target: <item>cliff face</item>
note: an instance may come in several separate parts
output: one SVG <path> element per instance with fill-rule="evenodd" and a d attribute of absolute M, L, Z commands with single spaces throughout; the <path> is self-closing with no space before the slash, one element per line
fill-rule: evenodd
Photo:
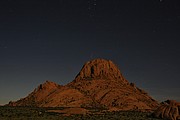
<path fill-rule="evenodd" d="M 105 107 L 110 110 L 138 110 L 151 109 L 157 107 L 158 103 L 152 98 L 144 91 L 135 86 L 135 84 L 129 83 L 123 76 L 118 68 L 113 62 L 109 60 L 100 59 L 96 59 L 86 63 L 81 70 L 74 80 L 70 83 L 64 86 L 58 85 L 55 83 L 48 81 L 41 85 L 25 98 L 22 99 L 15 102 L 10 102 L 8 106 L 26 106 L 49 107 L 82 107 L 86 108 L 97 107 Z"/>

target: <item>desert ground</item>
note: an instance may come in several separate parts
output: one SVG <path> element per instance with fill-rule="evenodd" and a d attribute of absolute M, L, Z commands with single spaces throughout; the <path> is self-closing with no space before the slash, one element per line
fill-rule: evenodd
<path fill-rule="evenodd" d="M 26 107 L 15 107 L 1 106 L 0 109 L 0 120 L 73 120 L 71 119 L 76 120 L 162 120 L 160 119 L 154 118 L 151 116 L 151 112 L 126 111 L 122 111 L 110 112 L 98 109 L 94 109 L 88 110 L 90 112 L 87 114 L 83 114 L 83 108 L 77 108 L 78 111 L 79 109 L 79 114 L 69 114 L 67 113 L 77 109 L 67 108 L 61 108 L 63 107 L 55 108 L 44 108 Z"/>

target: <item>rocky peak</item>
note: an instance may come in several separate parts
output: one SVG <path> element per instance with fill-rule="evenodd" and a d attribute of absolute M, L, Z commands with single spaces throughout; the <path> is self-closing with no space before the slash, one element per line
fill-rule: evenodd
<path fill-rule="evenodd" d="M 39 85 L 37 89 L 34 91 L 44 90 L 56 88 L 60 86 L 61 85 L 59 85 L 55 83 L 50 81 L 46 81 L 45 83 Z"/>
<path fill-rule="evenodd" d="M 110 80 L 121 80 L 123 82 L 127 84 L 128 83 L 127 80 L 125 80 L 121 73 L 119 69 L 112 61 L 103 59 L 95 59 L 91 61 L 89 61 L 84 65 L 79 73 L 76 77 L 75 79 L 76 81 L 81 80 L 95 80 L 99 79 Z"/>

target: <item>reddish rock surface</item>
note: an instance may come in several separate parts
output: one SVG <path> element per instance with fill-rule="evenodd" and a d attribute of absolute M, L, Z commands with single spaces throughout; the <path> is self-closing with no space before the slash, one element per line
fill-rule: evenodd
<path fill-rule="evenodd" d="M 107 109 L 111 111 L 116 110 L 150 110 L 156 108 L 159 103 L 149 96 L 144 90 L 140 89 L 133 84 L 128 82 L 123 76 L 118 68 L 113 62 L 109 60 L 100 59 L 96 59 L 86 63 L 81 70 L 74 80 L 70 83 L 64 86 L 59 85 L 55 83 L 48 81 L 41 85 L 37 88 L 30 94 L 26 97 L 15 102 L 11 102 L 7 105 L 12 106 L 25 106 L 48 107 L 59 107 L 90 108 L 96 108 Z"/>
<path fill-rule="evenodd" d="M 107 80 L 116 80 L 121 81 L 122 84 L 128 84 L 128 81 L 126 80 L 125 79 L 121 73 L 119 69 L 113 62 L 109 60 L 100 59 L 97 59 L 90 61 L 85 64 L 77 76 L 76 75 L 75 81 L 84 80 L 96 80 L 100 79 Z"/>
<path fill-rule="evenodd" d="M 169 120 L 180 120 L 180 103 L 177 102 L 173 100 L 168 100 L 164 102 L 154 111 L 153 116 L 159 118 L 161 118 Z"/>

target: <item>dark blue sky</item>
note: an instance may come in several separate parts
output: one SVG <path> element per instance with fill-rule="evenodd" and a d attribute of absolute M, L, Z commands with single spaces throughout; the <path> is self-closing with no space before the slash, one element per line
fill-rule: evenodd
<path fill-rule="evenodd" d="M 112 60 L 117 64 L 127 80 L 134 83 L 139 87 L 146 90 L 152 96 L 159 101 L 167 99 L 174 99 L 180 101 L 180 82 L 179 78 L 180 70 L 180 41 L 180 0 L 140 0 L 136 1 L 128 0 L 72 0 L 56 0 L 52 1 L 42 0 L 1 0 L 0 3 L 0 104 L 4 104 L 11 100 L 16 100 L 29 94 L 33 89 L 46 80 L 50 80 L 59 84 L 66 84 L 74 79 L 85 62 L 95 58 L 103 58 Z"/>

